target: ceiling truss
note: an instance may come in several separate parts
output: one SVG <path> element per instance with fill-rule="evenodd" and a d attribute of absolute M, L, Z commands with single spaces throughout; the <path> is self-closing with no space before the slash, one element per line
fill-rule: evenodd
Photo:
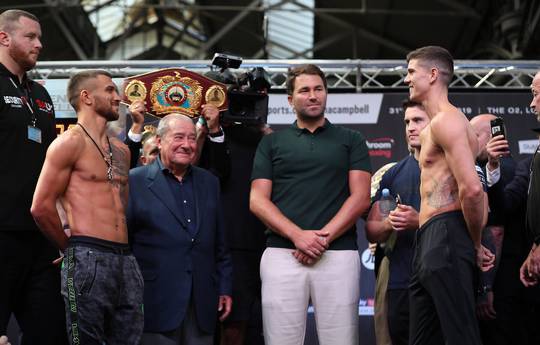
<path fill-rule="evenodd" d="M 244 60 L 240 69 L 234 71 L 239 74 L 245 72 L 255 67 L 264 67 L 268 72 L 272 81 L 272 90 L 285 90 L 286 76 L 288 68 L 305 63 L 313 63 L 321 67 L 326 74 L 329 89 L 353 90 L 357 92 L 370 92 L 388 90 L 403 90 L 407 88 L 403 81 L 406 75 L 406 62 L 402 60 Z M 540 70 L 540 64 L 536 61 L 478 61 L 456 60 L 454 78 L 450 85 L 451 89 L 477 89 L 528 90 L 535 74 Z M 107 70 L 115 77 L 127 77 L 163 68 L 180 67 L 202 74 L 210 70 L 210 60 L 160 61 L 131 61 L 88 61 L 38 62 L 37 68 L 30 73 L 33 77 L 39 79 L 51 79 L 68 78 L 75 73 L 81 70 L 93 68 L 99 68 Z"/>

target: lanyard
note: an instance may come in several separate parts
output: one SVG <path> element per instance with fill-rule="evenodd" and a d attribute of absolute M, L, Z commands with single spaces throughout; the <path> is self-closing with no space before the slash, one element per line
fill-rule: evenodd
<path fill-rule="evenodd" d="M 31 97 L 30 99 L 30 95 L 28 90 L 23 88 L 24 92 L 24 95 L 23 93 L 12 78 L 9 78 L 11 82 L 19 94 L 21 100 L 24 105 L 26 106 L 30 113 L 31 117 L 31 123 L 32 127 L 36 127 L 36 121 L 37 119 L 34 110 L 29 102 L 29 98 L 32 103 Z"/>

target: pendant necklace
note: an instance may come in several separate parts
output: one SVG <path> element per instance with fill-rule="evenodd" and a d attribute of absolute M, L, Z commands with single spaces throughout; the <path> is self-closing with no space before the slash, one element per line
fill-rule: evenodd
<path fill-rule="evenodd" d="M 107 166 L 107 178 L 111 183 L 113 179 L 113 157 L 111 145 L 108 136 L 106 136 L 109 148 L 109 160 L 107 160 L 106 156 L 96 142 L 90 135 L 81 123 L 77 123 L 83 130 L 85 133 L 91 140 L 95 146 L 98 150 L 105 162 Z"/>

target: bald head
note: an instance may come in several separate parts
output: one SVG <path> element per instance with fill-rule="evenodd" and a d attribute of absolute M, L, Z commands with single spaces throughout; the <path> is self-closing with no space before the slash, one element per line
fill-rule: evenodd
<path fill-rule="evenodd" d="M 487 155 L 486 146 L 491 138 L 491 121 L 497 118 L 495 115 L 489 114 L 481 114 L 474 117 L 469 121 L 476 133 L 479 146 L 479 150 L 478 158 L 483 161 L 488 159 Z"/>
<path fill-rule="evenodd" d="M 156 131 L 156 135 L 162 138 L 167 134 L 168 130 L 172 127 L 172 123 L 178 121 L 188 123 L 192 125 L 193 127 L 194 132 L 195 130 L 195 126 L 192 119 L 189 117 L 185 115 L 177 113 L 170 113 L 161 119 L 159 123 Z"/>
<path fill-rule="evenodd" d="M 537 119 L 540 123 L 540 72 L 537 72 L 531 84 L 531 90 L 533 98 L 530 104 L 530 106 L 533 111 L 536 115 Z"/>

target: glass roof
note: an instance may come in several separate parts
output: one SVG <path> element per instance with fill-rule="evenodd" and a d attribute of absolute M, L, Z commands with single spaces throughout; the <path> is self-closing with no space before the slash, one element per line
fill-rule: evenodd
<path fill-rule="evenodd" d="M 266 35 L 268 58 L 275 58 L 284 59 L 298 57 L 311 58 L 313 45 L 314 13 L 299 6 L 298 3 L 309 8 L 315 8 L 314 0 L 298 0 L 294 3 L 285 3 L 281 0 L 265 0 L 264 5 L 271 8 L 265 12 L 266 20 Z M 153 24 L 159 20 L 153 5 L 144 0 L 82 0 L 81 4 L 95 28 L 102 42 L 106 43 L 123 35 L 126 31 L 138 28 L 146 24 Z M 191 4 L 197 5 L 195 0 L 184 0 L 180 2 L 170 2 L 171 6 L 161 8 L 166 25 L 165 30 L 165 43 L 171 42 L 178 33 L 184 30 L 185 25 L 189 22 L 187 34 L 182 36 L 182 40 L 174 48 L 184 46 L 183 52 L 186 53 L 185 44 L 195 39 L 203 44 L 207 39 L 199 20 L 200 11 L 180 11 L 174 6 L 179 6 L 184 9 Z M 123 37 L 122 45 L 139 45 L 140 40 L 126 43 Z M 114 54 L 116 58 L 128 58 L 136 53 L 126 55 L 123 48 L 122 56 Z M 142 51 L 150 47 L 145 43 Z M 196 16 L 196 20 L 188 20 L 192 16 Z M 194 55 L 197 49 L 192 48 Z M 137 49 L 139 54 L 141 49 Z"/>
<path fill-rule="evenodd" d="M 306 58 L 312 58 L 313 39 L 314 27 L 314 13 L 305 9 L 294 3 L 287 3 L 274 10 L 266 10 L 267 30 L 267 51 L 270 59 L 285 59 L 303 56 Z M 314 0 L 297 0 L 296 2 L 309 8 L 315 8 Z M 275 5 L 283 1 L 280 0 L 265 0 L 265 5 L 270 6 Z"/>

